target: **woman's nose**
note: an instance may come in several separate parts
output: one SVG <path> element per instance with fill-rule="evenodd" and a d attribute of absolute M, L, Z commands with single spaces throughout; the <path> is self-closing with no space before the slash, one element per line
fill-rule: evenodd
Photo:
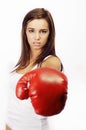
<path fill-rule="evenodd" d="M 35 39 L 38 40 L 40 39 L 40 34 L 41 33 L 37 32 L 35 34 Z"/>

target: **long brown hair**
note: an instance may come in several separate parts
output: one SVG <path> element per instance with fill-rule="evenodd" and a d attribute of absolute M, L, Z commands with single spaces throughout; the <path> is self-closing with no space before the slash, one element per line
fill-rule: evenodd
<path fill-rule="evenodd" d="M 24 18 L 23 22 L 22 23 L 21 37 L 22 39 L 21 38 L 22 42 L 22 46 L 21 55 L 19 60 L 17 64 L 16 65 L 17 68 L 15 69 L 18 70 L 25 68 L 29 63 L 30 55 L 30 47 L 27 40 L 26 34 L 26 30 L 27 24 L 28 22 L 33 20 L 36 19 L 42 19 L 42 18 L 46 20 L 48 22 L 49 26 L 49 30 L 50 32 L 47 42 L 43 48 L 41 53 L 38 57 L 34 64 L 34 65 L 39 63 L 42 62 L 42 61 L 45 57 L 49 55 L 53 55 L 56 56 L 55 49 L 55 28 L 53 19 L 49 11 L 43 8 L 38 8 L 34 9 L 27 13 L 25 17 Z"/>

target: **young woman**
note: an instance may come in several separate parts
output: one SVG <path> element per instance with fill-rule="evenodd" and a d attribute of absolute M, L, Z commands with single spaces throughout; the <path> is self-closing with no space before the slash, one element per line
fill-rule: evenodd
<path fill-rule="evenodd" d="M 12 72 L 10 80 L 11 82 L 11 88 L 9 96 L 8 110 L 8 114 L 7 121 L 6 130 L 49 130 L 49 127 L 47 122 L 47 118 L 42 116 L 37 115 L 34 111 L 29 99 L 27 100 L 20 101 L 15 95 L 15 87 L 18 80 L 23 75 L 27 72 L 28 72 L 40 67 L 49 67 L 54 68 L 58 70 L 62 71 L 62 65 L 60 60 L 57 55 L 56 57 L 55 48 L 55 28 L 53 19 L 49 11 L 44 9 L 45 8 L 36 8 L 27 13 L 25 17 L 24 18 L 22 25 L 22 49 L 20 58 L 16 66 L 16 68 L 14 72 Z"/>

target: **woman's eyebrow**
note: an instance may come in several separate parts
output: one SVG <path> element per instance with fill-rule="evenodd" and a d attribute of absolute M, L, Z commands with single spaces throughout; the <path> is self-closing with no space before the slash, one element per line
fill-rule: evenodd
<path fill-rule="evenodd" d="M 34 29 L 36 28 L 28 27 L 26 28 L 29 29 Z"/>
<path fill-rule="evenodd" d="M 43 30 L 47 31 L 49 29 L 45 28 L 42 28 L 38 30 Z M 27 27 L 27 29 L 36 29 L 32 27 L 31 27 Z"/>

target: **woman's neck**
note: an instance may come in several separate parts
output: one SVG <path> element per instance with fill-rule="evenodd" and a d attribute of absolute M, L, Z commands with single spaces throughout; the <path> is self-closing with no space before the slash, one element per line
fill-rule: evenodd
<path fill-rule="evenodd" d="M 30 56 L 30 63 L 33 62 L 35 62 L 37 58 L 40 54 L 40 51 L 38 50 L 36 51 L 31 51 Z"/>

